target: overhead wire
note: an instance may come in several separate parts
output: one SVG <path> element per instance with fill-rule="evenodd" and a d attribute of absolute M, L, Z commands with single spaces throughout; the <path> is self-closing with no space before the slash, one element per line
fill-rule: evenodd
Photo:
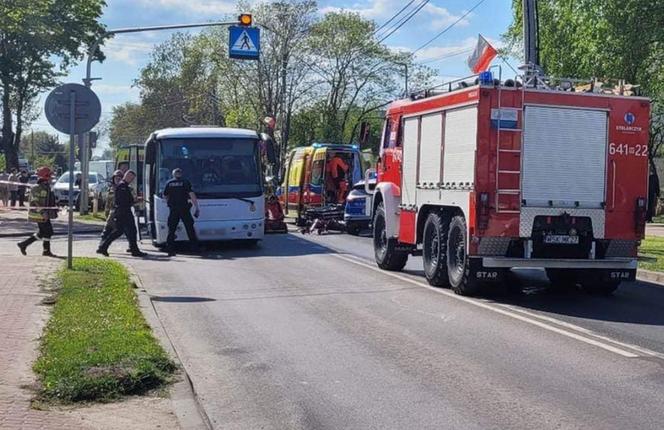
<path fill-rule="evenodd" d="M 415 2 L 415 0 L 411 0 L 403 7 L 389 19 L 381 25 L 374 31 L 374 36 L 389 24 L 395 19 L 405 10 L 411 5 Z"/>
<path fill-rule="evenodd" d="M 414 54 L 421 50 L 437 39 L 448 31 L 460 22 L 482 4 L 486 0 L 479 0 L 475 5 L 461 16 L 455 21 L 440 32 L 428 41 L 422 45 L 411 53 Z"/>
<path fill-rule="evenodd" d="M 392 28 L 386 35 L 382 36 L 378 43 L 381 43 L 388 38 L 414 17 L 422 8 L 428 4 L 430 0 L 423 0 L 420 4 L 407 15 L 401 18 Z"/>

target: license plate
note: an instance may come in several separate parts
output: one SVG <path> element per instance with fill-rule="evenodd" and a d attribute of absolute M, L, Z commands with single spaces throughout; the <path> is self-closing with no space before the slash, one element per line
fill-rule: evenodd
<path fill-rule="evenodd" d="M 544 243 L 547 244 L 575 245 L 579 243 L 579 236 L 559 235 L 545 235 L 544 238 Z"/>

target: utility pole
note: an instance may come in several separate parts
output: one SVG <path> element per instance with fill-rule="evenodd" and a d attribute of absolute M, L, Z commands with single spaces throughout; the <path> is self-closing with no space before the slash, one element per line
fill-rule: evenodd
<path fill-rule="evenodd" d="M 31 130 L 31 154 L 32 162 L 33 164 L 35 159 L 34 144 L 34 130 Z M 36 167 L 38 166 L 34 166 L 32 167 Z"/>
<path fill-rule="evenodd" d="M 539 62 L 538 26 L 537 5 L 537 0 L 523 0 L 522 4 L 523 10 L 523 31 L 525 64 L 520 68 L 525 69 L 526 82 L 530 82 L 535 78 L 534 86 L 537 86 L 537 78 L 541 73 L 541 68 Z"/>

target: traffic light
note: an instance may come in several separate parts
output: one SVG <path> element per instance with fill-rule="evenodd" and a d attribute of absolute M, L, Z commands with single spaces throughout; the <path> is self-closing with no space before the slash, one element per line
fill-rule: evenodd
<path fill-rule="evenodd" d="M 252 15 L 250 14 L 241 14 L 238 19 L 241 26 L 251 26 L 253 21 Z"/>

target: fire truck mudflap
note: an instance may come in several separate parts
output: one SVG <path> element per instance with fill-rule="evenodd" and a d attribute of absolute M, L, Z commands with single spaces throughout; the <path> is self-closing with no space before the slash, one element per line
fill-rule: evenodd
<path fill-rule="evenodd" d="M 388 108 L 379 162 L 376 206 L 384 199 L 397 199 L 398 211 L 381 211 L 381 228 L 374 228 L 374 244 L 387 243 L 402 265 L 404 252 L 423 254 L 425 276 L 431 285 L 452 287 L 459 294 L 478 294 L 481 284 L 503 281 L 508 270 L 515 268 L 543 268 L 552 283 L 579 284 L 589 292 L 610 293 L 622 282 L 634 280 L 637 266 L 637 250 L 645 228 L 648 163 L 648 133 L 650 102 L 646 98 L 532 88 L 493 82 L 484 82 L 478 85 L 444 86 L 394 103 Z M 397 192 L 380 195 L 387 188 Z"/>

